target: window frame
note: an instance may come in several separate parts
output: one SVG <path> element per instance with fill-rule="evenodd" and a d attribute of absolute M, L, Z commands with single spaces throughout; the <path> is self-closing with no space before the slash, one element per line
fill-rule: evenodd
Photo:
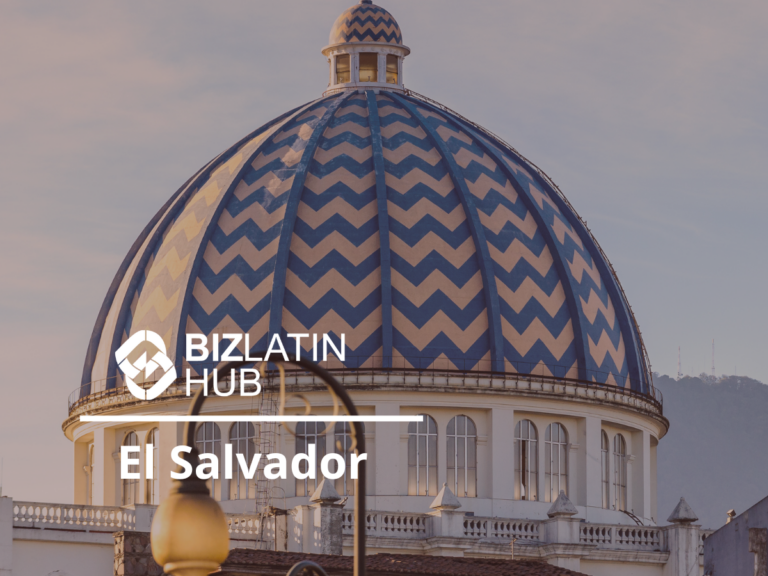
<path fill-rule="evenodd" d="M 435 419 L 426 414 L 419 414 L 425 418 L 422 422 L 411 422 L 408 426 L 408 496 L 436 496 L 438 491 L 438 429 Z"/>
<path fill-rule="evenodd" d="M 121 498 L 122 506 L 134 505 L 140 503 L 139 498 L 139 487 L 140 479 L 121 479 Z M 120 446 L 130 446 L 135 447 L 140 445 L 139 437 L 135 430 L 131 430 L 126 433 Z M 140 473 L 141 469 L 141 464 L 136 465 L 128 465 L 128 473 Z M 139 451 L 139 459 L 141 459 L 141 451 Z M 121 451 L 121 459 L 122 457 L 122 449 Z"/>
<path fill-rule="evenodd" d="M 473 498 L 477 497 L 477 428 L 475 422 L 469 417 L 465 415 L 457 415 L 450 420 L 446 428 L 447 483 L 457 497 L 464 497 Z M 460 432 L 461 424 L 463 424 L 463 432 Z"/>
<path fill-rule="evenodd" d="M 628 511 L 628 492 L 627 487 L 628 469 L 627 445 L 626 440 L 622 434 L 619 433 L 614 436 L 613 449 L 614 471 L 614 509 L 618 511 Z"/>
<path fill-rule="evenodd" d="M 514 443 L 515 471 L 515 481 L 514 496 L 516 500 L 539 501 L 538 486 L 538 432 L 534 423 L 528 419 L 518 420 L 515 426 Z"/>
<path fill-rule="evenodd" d="M 233 448 L 233 465 L 238 471 L 229 482 L 229 500 L 247 500 L 256 498 L 256 483 L 258 475 L 251 479 L 246 479 L 237 459 L 237 454 L 242 454 L 249 466 L 255 454 L 259 436 L 256 425 L 250 422 L 237 422 L 230 425 L 229 436 L 229 442 Z"/>
<path fill-rule="evenodd" d="M 325 422 L 300 422 L 296 424 L 295 439 L 295 445 L 296 455 L 301 453 L 308 454 L 308 445 L 313 444 L 316 446 L 316 461 L 315 478 L 305 478 L 303 479 L 295 478 L 295 488 L 297 497 L 308 497 L 312 495 L 319 484 L 322 474 L 321 469 L 321 460 L 326 454 L 327 449 L 326 444 L 326 433 L 327 431 Z M 305 460 L 300 463 L 300 471 L 307 472 L 305 468 L 307 464 Z M 308 431 L 310 426 L 312 431 Z"/>
<path fill-rule="evenodd" d="M 195 446 L 200 454 L 207 453 L 212 453 L 216 455 L 220 468 L 221 464 L 221 447 L 222 443 L 220 427 L 216 423 L 210 422 L 206 422 L 198 425 L 196 432 Z M 212 497 L 216 500 L 221 501 L 222 497 L 222 486 L 221 479 L 212 478 L 207 482 L 210 482 L 210 492 Z M 200 437 L 202 433 L 203 438 Z"/>
<path fill-rule="evenodd" d="M 354 490 L 355 482 L 351 475 L 352 471 L 351 460 L 353 441 L 352 433 L 353 425 L 348 422 L 336 422 L 334 426 L 334 453 L 343 456 L 345 463 L 345 474 L 334 481 L 336 491 L 343 496 L 354 496 Z M 331 472 L 338 472 L 336 461 L 332 461 L 330 465 Z M 364 432 L 364 423 L 360 422 Z"/>
<path fill-rule="evenodd" d="M 607 434 L 605 430 L 601 430 L 601 477 L 602 499 L 602 507 L 609 510 L 611 506 L 610 501 L 610 442 Z"/>
<path fill-rule="evenodd" d="M 544 492 L 545 502 L 554 502 L 562 490 L 568 497 L 568 476 L 570 443 L 567 430 L 561 422 L 552 422 L 546 427 L 544 440 L 545 456 L 545 488 Z M 554 455 L 555 451 L 557 458 L 557 472 L 554 471 L 555 460 Z M 557 440 L 552 438 L 555 431 L 559 434 Z M 555 488 L 555 476 L 558 480 Z"/>

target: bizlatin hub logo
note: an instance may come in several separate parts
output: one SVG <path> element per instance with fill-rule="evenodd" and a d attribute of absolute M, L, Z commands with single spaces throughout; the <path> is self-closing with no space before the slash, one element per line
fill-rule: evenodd
<path fill-rule="evenodd" d="M 222 473 L 229 480 L 237 472 L 250 481 L 259 475 L 269 480 L 286 479 L 290 471 L 296 479 L 316 478 L 321 475 L 332 481 L 344 476 L 348 463 L 352 480 L 357 479 L 359 463 L 367 459 L 367 453 L 351 453 L 349 463 L 344 454 L 318 453 L 314 444 L 308 444 L 306 453 L 295 453 L 289 467 L 287 456 L 279 453 L 253 455 L 250 460 L 230 443 L 223 445 L 223 462 L 219 463 L 220 453 L 199 454 L 197 468 L 185 457 L 193 451 L 191 446 L 177 446 L 170 451 L 170 458 L 179 468 L 170 472 L 171 478 L 177 480 L 188 478 L 195 472 L 198 478 L 217 480 Z M 159 397 L 177 378 L 177 370 L 167 354 L 167 347 L 161 336 L 151 330 L 140 330 L 131 336 L 115 353 L 118 366 L 125 376 L 126 388 L 139 400 L 152 400 Z M 80 415 L 80 421 L 87 422 L 119 423 L 200 422 L 276 422 L 284 425 L 289 422 L 330 422 L 328 430 L 337 422 L 413 423 L 423 421 L 423 415 L 323 415 L 277 414 L 222 415 L 210 414 L 193 416 L 172 414 Z M 251 356 L 248 334 L 213 334 L 209 337 L 202 334 L 186 334 L 185 360 L 190 364 L 207 362 L 211 365 L 242 361 L 262 365 L 268 362 L 292 362 L 279 334 L 273 335 L 263 358 Z M 295 343 L 295 360 L 300 361 L 303 356 L 311 356 L 313 361 L 327 361 L 330 351 L 340 362 L 345 360 L 345 335 L 341 334 L 336 343 L 328 334 L 287 334 Z M 210 372 L 214 395 L 231 396 L 235 391 L 235 382 L 240 380 L 240 396 L 255 396 L 261 394 L 260 373 L 256 368 L 240 368 L 239 379 L 231 369 L 228 390 L 219 390 L 217 370 L 213 368 Z M 139 479 L 140 458 L 134 456 L 141 451 L 141 446 L 123 445 L 120 449 L 120 479 Z M 202 384 L 204 395 L 208 395 L 209 368 L 197 369 L 194 378 L 189 367 L 186 371 L 186 395 L 191 396 L 191 384 Z M 143 371 L 142 383 L 149 383 L 158 371 L 162 371 L 160 377 L 146 390 L 136 381 Z M 152 462 L 155 446 L 147 443 L 145 461 Z M 151 467 L 147 467 L 147 478 L 151 479 Z"/>
<path fill-rule="evenodd" d="M 115 353 L 116 361 L 125 378 L 126 386 L 132 395 L 141 400 L 152 400 L 160 396 L 178 377 L 173 361 L 168 357 L 165 343 L 160 335 L 150 330 L 139 330 L 123 343 Z M 210 359 L 214 362 L 228 362 L 245 361 L 257 363 L 268 362 L 272 355 L 279 356 L 286 362 L 291 362 L 280 335 L 276 334 L 272 337 L 264 358 L 250 356 L 249 334 L 212 334 L 211 339 L 212 350 L 208 349 L 209 339 L 205 334 L 186 334 L 186 359 L 188 363 L 204 362 Z M 257 396 L 262 391 L 259 382 L 260 372 L 254 368 L 240 368 L 241 396 Z M 338 349 L 329 334 L 322 334 L 322 359 L 326 362 L 330 350 L 342 363 L 345 359 L 345 334 L 341 335 Z M 295 357 L 298 361 L 302 355 L 302 340 L 312 338 L 312 360 L 318 361 L 320 342 L 317 334 L 288 334 L 289 338 L 295 340 Z M 187 396 L 191 396 L 191 384 L 200 384 L 204 386 L 204 395 L 208 395 L 209 368 L 202 369 L 202 378 L 194 379 L 189 368 L 186 371 L 186 382 Z M 213 394 L 226 397 L 235 392 L 235 369 L 231 374 L 229 390 L 220 390 L 218 384 L 218 369 L 212 368 Z M 128 357 L 147 342 L 158 350 L 148 361 L 148 354 L 145 350 L 138 359 L 131 361 Z M 144 371 L 144 381 L 148 382 L 159 369 L 164 373 L 149 389 L 145 389 L 134 381 Z M 238 354 L 238 347 L 244 341 L 246 354 Z M 246 385 L 255 386 L 254 392 L 246 392 Z"/>
<path fill-rule="evenodd" d="M 132 335 L 115 353 L 117 364 L 124 375 L 127 388 L 136 398 L 143 400 L 151 400 L 156 398 L 166 390 L 177 378 L 177 373 L 172 360 L 168 357 L 164 341 L 157 333 L 147 330 L 141 330 Z M 151 388 L 145 390 L 133 380 L 144 370 L 146 381 L 159 369 L 163 369 L 164 373 Z M 136 361 L 132 362 L 127 357 L 145 342 L 151 343 L 158 350 L 148 362 L 146 350 Z"/>

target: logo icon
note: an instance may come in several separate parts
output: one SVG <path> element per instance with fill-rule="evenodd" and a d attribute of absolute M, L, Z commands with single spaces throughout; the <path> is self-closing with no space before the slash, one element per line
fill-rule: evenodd
<path fill-rule="evenodd" d="M 161 337 L 154 332 L 147 330 L 141 330 L 132 335 L 115 353 L 116 360 L 120 369 L 124 373 L 126 385 L 130 392 L 137 398 L 143 400 L 152 400 L 164 392 L 177 377 L 177 373 L 172 361 L 167 357 L 165 344 Z M 149 342 L 159 350 L 148 362 L 146 351 L 133 364 L 127 357 L 139 346 L 145 342 Z M 145 390 L 133 381 L 144 370 L 146 381 L 160 367 L 165 373 L 151 388 Z"/>

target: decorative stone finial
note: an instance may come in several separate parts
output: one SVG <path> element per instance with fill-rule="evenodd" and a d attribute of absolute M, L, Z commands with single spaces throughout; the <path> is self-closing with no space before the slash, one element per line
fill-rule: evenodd
<path fill-rule="evenodd" d="M 727 517 L 726 524 L 729 524 L 736 516 L 737 515 L 734 509 L 730 509 L 727 513 Z"/>
<path fill-rule="evenodd" d="M 431 509 L 438 510 L 454 510 L 460 508 L 461 504 L 457 497 L 455 496 L 446 483 L 444 483 L 442 488 L 430 506 Z"/>
<path fill-rule="evenodd" d="M 668 519 L 667 520 L 668 522 L 676 524 L 690 524 L 698 520 L 698 518 L 682 496 L 679 502 Z"/>
<path fill-rule="evenodd" d="M 570 517 L 575 515 L 579 512 L 567 496 L 564 491 L 561 490 L 559 495 L 548 511 L 547 514 L 549 518 L 562 517 Z"/>
<path fill-rule="evenodd" d="M 325 478 L 324 477 L 310 498 L 310 502 L 317 503 L 335 503 L 341 500 L 340 496 L 333 486 L 333 482 Z"/>

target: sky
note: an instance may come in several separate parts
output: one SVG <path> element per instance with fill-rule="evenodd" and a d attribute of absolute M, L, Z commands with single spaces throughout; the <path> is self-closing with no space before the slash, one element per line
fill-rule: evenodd
<path fill-rule="evenodd" d="M 616 269 L 639 322 L 655 372 L 676 375 L 679 346 L 684 374 L 710 372 L 712 339 L 716 342 L 716 374 L 744 374 L 768 383 L 767 337 L 768 229 L 763 223 L 768 210 L 768 4 L 764 0 L 616 2 L 612 0 L 513 1 L 507 0 L 379 0 L 397 18 L 412 54 L 405 60 L 405 86 L 437 100 L 500 135 L 549 174 L 587 222 Z M 287 110 L 321 96 L 329 73 L 320 49 L 327 44 L 332 21 L 353 1 L 181 0 L 114 2 L 91 0 L 0 0 L 0 381 L 0 455 L 4 460 L 3 493 L 19 500 L 72 502 L 72 445 L 61 433 L 69 393 L 78 388 L 88 339 L 105 293 L 127 250 L 156 211 L 192 173 L 238 139 Z"/>

